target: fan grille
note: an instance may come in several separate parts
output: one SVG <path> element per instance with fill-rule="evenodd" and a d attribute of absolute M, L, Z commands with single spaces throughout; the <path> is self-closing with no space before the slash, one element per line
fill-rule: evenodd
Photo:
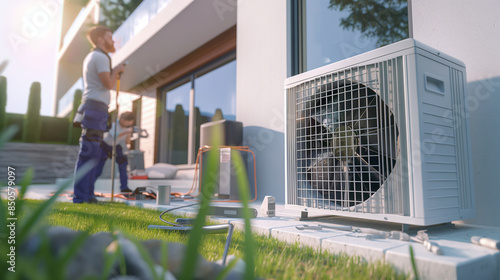
<path fill-rule="evenodd" d="M 360 204 L 368 200 L 380 189 L 395 167 L 399 150 L 399 131 L 393 113 L 379 94 L 381 85 L 380 64 L 374 64 L 370 66 L 352 68 L 322 76 L 304 83 L 293 88 L 295 105 L 295 114 L 294 137 L 296 172 L 296 204 L 317 208 L 344 210 Z"/>

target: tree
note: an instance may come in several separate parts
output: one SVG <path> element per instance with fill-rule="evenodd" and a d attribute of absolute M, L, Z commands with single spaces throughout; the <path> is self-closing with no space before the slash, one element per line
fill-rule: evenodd
<path fill-rule="evenodd" d="M 172 125 L 169 131 L 169 146 L 171 147 L 171 151 L 172 155 L 170 163 L 175 164 L 181 164 L 186 163 L 188 146 L 188 138 L 187 121 L 188 117 L 186 115 L 182 105 L 177 103 L 174 113 L 172 115 Z"/>
<path fill-rule="evenodd" d="M 7 115 L 6 114 L 7 94 L 7 81 L 6 77 L 2 76 L 0 76 L 0 132 L 5 128 L 6 124 Z"/>
<path fill-rule="evenodd" d="M 73 126 L 73 121 L 76 114 L 82 98 L 82 91 L 79 89 L 75 91 L 73 101 L 73 106 L 72 111 L 69 117 L 69 132 L 68 139 L 67 143 L 70 145 L 78 145 L 79 143 L 79 138 L 81 134 L 81 128 Z"/>
<path fill-rule="evenodd" d="M 38 82 L 33 82 L 30 89 L 30 93 L 28 103 L 28 107 L 27 112 L 24 117 L 23 141 L 25 142 L 34 143 L 38 142 L 40 138 L 41 120 L 40 116 L 41 98 L 41 84 Z"/>
<path fill-rule="evenodd" d="M 377 38 L 377 47 L 385 45 L 407 38 L 409 32 L 408 23 L 407 0 L 361 0 L 357 1 L 347 0 L 330 0 L 329 8 L 341 11 L 346 10 L 350 12 L 349 16 L 341 19 L 341 27 L 352 31 L 359 30 L 365 37 Z"/>
<path fill-rule="evenodd" d="M 101 23 L 114 31 L 117 30 L 130 15 L 142 2 L 144 0 L 101 0 L 100 5 L 101 11 L 105 18 Z"/>
<path fill-rule="evenodd" d="M 217 108 L 212 118 L 212 121 L 217 121 L 222 120 L 224 119 L 223 114 L 221 109 Z"/>
<path fill-rule="evenodd" d="M 0 74 L 5 70 L 8 64 L 8 60 L 4 60 L 0 65 Z"/>

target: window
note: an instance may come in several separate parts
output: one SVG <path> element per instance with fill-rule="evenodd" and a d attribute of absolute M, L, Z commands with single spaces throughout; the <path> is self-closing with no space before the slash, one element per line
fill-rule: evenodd
<path fill-rule="evenodd" d="M 167 122 L 160 128 L 165 131 L 166 137 L 164 141 L 166 145 L 163 150 L 165 158 L 164 157 L 165 162 L 173 164 L 188 164 L 188 138 L 190 102 L 189 102 L 191 86 L 191 82 L 188 82 L 165 92 L 166 100 L 165 104 L 166 106 L 164 115 Z"/>
<path fill-rule="evenodd" d="M 204 123 L 224 119 L 235 121 L 237 116 L 235 115 L 236 109 L 236 61 L 234 60 L 224 65 L 197 77 L 194 82 L 195 86 L 195 118 L 196 122 L 195 151 L 198 151 L 200 144 L 200 126 Z"/>
<path fill-rule="evenodd" d="M 200 126 L 204 123 L 221 119 L 235 120 L 236 116 L 236 61 L 234 52 L 227 56 L 191 73 L 185 78 L 168 85 L 161 90 L 162 100 L 166 104 L 160 123 L 160 140 L 158 152 L 158 161 L 173 164 L 195 164 L 196 155 L 199 148 Z"/>
<path fill-rule="evenodd" d="M 356 1 L 330 0 L 291 0 L 291 9 L 289 14 L 290 34 L 289 38 L 291 45 L 289 52 L 291 65 L 289 75 L 295 75 L 328 64 L 342 60 L 409 37 L 407 0 L 378 0 Z"/>

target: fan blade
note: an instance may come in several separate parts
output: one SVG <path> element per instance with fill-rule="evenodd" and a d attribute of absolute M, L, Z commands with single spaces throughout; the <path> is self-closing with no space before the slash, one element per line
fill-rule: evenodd
<path fill-rule="evenodd" d="M 392 132 L 397 128 L 394 126 L 378 129 L 374 129 L 369 132 L 360 135 L 361 141 L 360 146 L 366 150 L 380 154 L 393 160 L 396 160 L 397 156 L 397 139 L 394 139 L 394 137 L 398 137 L 399 135 L 396 130 L 396 135 L 394 136 Z M 379 142 L 379 137 L 382 142 L 387 144 L 385 146 L 381 146 Z M 373 144 L 368 147 L 364 146 L 369 144 Z M 362 141 L 366 139 L 368 141 Z M 378 145 L 372 145 L 376 143 Z"/>
<path fill-rule="evenodd" d="M 371 114 L 368 113 L 369 110 L 375 110 L 375 116 L 376 114 L 376 108 L 374 102 L 376 102 L 377 98 L 375 98 L 372 96 L 370 101 L 368 102 L 367 106 L 360 110 L 363 110 L 357 118 L 357 122 L 352 126 L 357 129 L 358 129 L 363 126 L 360 125 L 362 125 L 361 120 L 365 120 L 369 118 L 373 113 Z"/>
<path fill-rule="evenodd" d="M 320 148 L 329 147 L 329 141 L 327 140 L 332 138 L 332 135 L 326 126 L 322 125 L 318 120 L 317 117 L 310 117 L 306 119 L 306 124 L 304 130 L 304 136 L 308 137 L 310 143 L 315 144 L 310 148 Z"/>
<path fill-rule="evenodd" d="M 352 178 L 350 175 L 348 163 L 347 161 L 341 161 L 342 176 L 343 180 L 342 199 L 342 206 L 347 207 L 349 207 L 353 205 L 353 191 L 354 187 L 352 183 Z"/>
<path fill-rule="evenodd" d="M 382 182 L 386 180 L 386 176 L 383 175 L 380 171 L 375 168 L 361 156 L 357 153 L 356 152 L 356 156 L 353 158 L 358 161 L 354 163 L 359 166 L 361 167 L 359 168 L 365 168 L 365 170 L 360 170 L 364 173 L 361 174 L 369 174 L 370 176 L 370 181 Z M 376 177 L 374 181 L 372 178 L 372 176 Z M 364 180 L 367 181 L 369 180 Z"/>

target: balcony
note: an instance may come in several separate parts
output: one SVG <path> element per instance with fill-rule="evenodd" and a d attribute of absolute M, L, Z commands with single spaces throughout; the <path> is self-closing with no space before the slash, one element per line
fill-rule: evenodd
<path fill-rule="evenodd" d="M 121 91 L 138 92 L 142 90 L 140 84 L 155 75 L 163 69 L 196 49 L 236 24 L 236 4 L 222 12 L 215 6 L 213 1 L 179 0 L 144 0 L 114 34 L 117 50 L 112 56 L 113 67 L 126 61 L 130 62 L 122 78 Z M 83 11 L 81 7 L 74 7 L 73 14 L 73 21 L 68 22 L 68 32 L 64 32 L 65 36 L 58 54 L 57 82 L 55 96 L 54 115 L 61 113 L 66 109 L 64 106 L 60 107 L 57 101 L 64 96 L 81 76 L 82 63 L 91 48 L 85 37 L 86 30 L 88 26 L 98 21 L 99 5 L 96 0 L 90 0 Z"/>
<path fill-rule="evenodd" d="M 141 83 L 156 75 L 160 71 L 230 28 L 235 27 L 237 10 L 236 3 L 223 11 L 212 1 L 182 0 L 144 0 L 114 34 L 115 46 L 117 50 L 112 56 L 113 67 L 126 61 L 130 62 L 121 80 L 121 90 L 134 93 L 142 92 L 145 87 Z"/>
<path fill-rule="evenodd" d="M 113 35 L 115 42 L 115 46 L 117 50 L 118 50 L 146 27 L 159 12 L 167 6 L 172 0 L 144 0 L 132 13 L 122 25 L 115 31 Z"/>

